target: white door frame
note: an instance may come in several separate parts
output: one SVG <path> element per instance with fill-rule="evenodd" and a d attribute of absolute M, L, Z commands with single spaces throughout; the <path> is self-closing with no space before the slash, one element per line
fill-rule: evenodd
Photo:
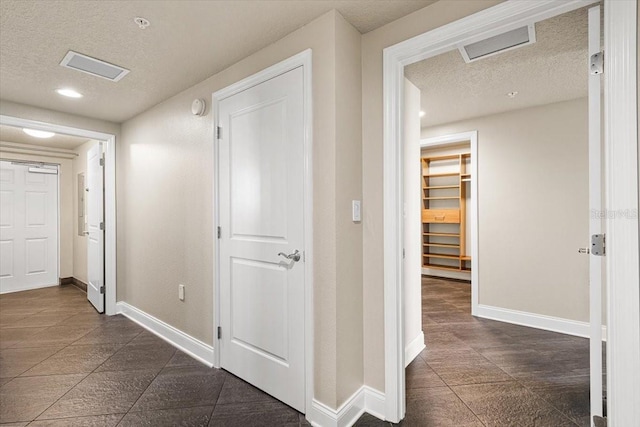
<path fill-rule="evenodd" d="M 479 266 L 478 214 L 478 132 L 475 130 L 466 132 L 459 133 L 421 139 L 420 145 L 421 149 L 429 149 L 443 147 L 469 141 L 471 153 L 471 179 L 470 186 L 471 192 L 470 205 L 469 209 L 471 222 L 470 230 L 471 240 L 471 258 L 472 262 L 471 277 L 471 315 L 478 315 Z"/>
<path fill-rule="evenodd" d="M 61 199 L 60 184 L 61 162 L 44 162 L 34 161 L 15 159 L 11 159 L 9 154 L 9 157 L 4 157 L 0 156 L 0 161 L 8 162 L 12 163 L 15 162 L 27 164 L 32 163 L 39 163 L 56 167 L 56 228 L 57 238 L 56 245 L 57 249 L 56 272 L 56 276 L 58 279 L 58 286 L 59 284 L 61 265 L 61 256 L 60 235 L 61 231 L 60 224 L 61 210 L 60 199 Z M 46 286 L 39 286 L 2 292 L 0 294 L 10 293 L 24 291 L 26 290 L 39 289 L 46 287 L 52 287 L 52 285 L 48 285 Z"/>
<path fill-rule="evenodd" d="M 216 92 L 212 96 L 212 103 L 214 131 L 219 125 L 219 112 L 218 107 L 221 100 L 264 82 L 299 67 L 303 67 L 304 116 L 304 199 L 303 203 L 304 217 L 304 246 L 303 251 L 305 258 L 303 265 L 305 269 L 305 397 L 306 412 L 310 410 L 313 398 L 313 363 L 314 359 L 313 332 L 313 219 L 312 121 L 312 52 L 310 48 L 300 53 Z M 217 139 L 214 132 L 214 150 L 213 167 L 215 172 L 214 179 L 214 251 L 215 255 L 214 260 L 214 331 L 220 326 L 220 276 L 219 272 L 220 258 L 220 242 L 217 235 L 217 231 L 220 221 L 219 178 L 218 174 L 219 153 Z M 219 340 L 214 332 L 214 358 L 213 366 L 220 369 L 220 353 L 217 349 Z"/>
<path fill-rule="evenodd" d="M 640 308 L 638 284 L 639 280 L 638 191 L 637 102 L 636 0 L 604 0 L 605 22 L 605 146 L 605 166 L 606 204 L 609 209 L 636 212 L 625 220 L 607 217 L 608 340 L 607 350 L 608 376 L 608 415 L 610 426 L 631 425 L 640 418 L 640 365 L 640 335 L 638 331 Z M 383 51 L 383 94 L 384 128 L 383 142 L 384 276 L 384 317 L 386 420 L 397 422 L 405 416 L 405 379 L 404 374 L 402 249 L 403 245 L 402 218 L 402 188 L 403 92 L 402 88 L 405 66 L 457 48 L 459 44 L 473 42 L 536 21 L 542 20 L 592 4 L 597 0 L 552 0 L 524 1 L 510 0 L 389 47 Z"/>
<path fill-rule="evenodd" d="M 110 315 L 116 314 L 116 187 L 115 164 L 115 135 L 106 133 L 77 128 L 15 117 L 0 115 L 0 125 L 5 125 L 19 127 L 24 127 L 98 140 L 104 142 L 105 152 L 105 230 L 105 284 L 106 288 L 105 297 L 105 314 Z"/>

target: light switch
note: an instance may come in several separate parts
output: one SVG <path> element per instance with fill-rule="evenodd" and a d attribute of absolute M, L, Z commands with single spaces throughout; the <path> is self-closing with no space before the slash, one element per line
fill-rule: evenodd
<path fill-rule="evenodd" d="M 184 301 L 185 297 L 185 287 L 183 284 L 179 284 L 179 300 Z"/>
<path fill-rule="evenodd" d="M 352 203 L 352 221 L 355 222 L 360 222 L 361 220 L 361 201 L 357 200 L 353 200 Z"/>

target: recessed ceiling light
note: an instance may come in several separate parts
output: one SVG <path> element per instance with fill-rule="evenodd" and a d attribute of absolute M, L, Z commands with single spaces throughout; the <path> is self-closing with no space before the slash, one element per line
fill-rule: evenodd
<path fill-rule="evenodd" d="M 82 98 L 83 96 L 82 94 L 72 89 L 57 89 L 56 92 L 61 95 L 66 97 L 75 98 Z"/>
<path fill-rule="evenodd" d="M 426 113 L 424 111 L 420 111 L 419 115 L 420 117 L 424 117 Z"/>
<path fill-rule="evenodd" d="M 518 95 L 518 91 L 513 91 L 506 94 L 509 98 L 514 98 Z"/>
<path fill-rule="evenodd" d="M 23 131 L 27 134 L 34 137 L 39 138 L 50 138 L 54 136 L 56 134 L 53 132 L 38 130 L 36 130 L 27 128 L 23 128 Z"/>

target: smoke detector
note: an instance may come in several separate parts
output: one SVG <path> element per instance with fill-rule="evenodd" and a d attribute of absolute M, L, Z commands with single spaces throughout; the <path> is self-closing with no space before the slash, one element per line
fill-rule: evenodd
<path fill-rule="evenodd" d="M 129 73 L 129 70 L 119 66 L 85 55 L 70 50 L 65 56 L 60 63 L 61 66 L 89 74 L 116 82 L 122 79 L 125 75 Z"/>
<path fill-rule="evenodd" d="M 534 23 L 498 34 L 488 38 L 464 45 L 458 47 L 459 50 L 466 63 L 472 62 L 511 50 L 532 44 L 536 42 L 535 27 Z"/>

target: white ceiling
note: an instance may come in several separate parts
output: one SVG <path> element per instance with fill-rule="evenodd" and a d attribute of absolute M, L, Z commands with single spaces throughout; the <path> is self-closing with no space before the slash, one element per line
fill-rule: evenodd
<path fill-rule="evenodd" d="M 536 43 L 466 64 L 458 49 L 405 67 L 405 76 L 421 90 L 421 108 L 426 114 L 421 120 L 422 128 L 506 111 L 578 98 L 587 96 L 588 70 L 587 8 L 583 8 L 536 24 Z M 519 92 L 515 98 L 509 98 L 506 94 L 513 91 Z"/>
<path fill-rule="evenodd" d="M 35 145 L 44 147 L 68 149 L 72 150 L 89 141 L 89 139 L 61 134 L 57 134 L 50 138 L 44 139 L 31 136 L 23 132 L 22 128 L 12 127 L 13 126 L 0 125 L 0 141 L 6 142 Z"/>
<path fill-rule="evenodd" d="M 274 42 L 332 9 L 336 9 L 361 32 L 365 33 L 428 5 L 436 0 L 293 0 L 201 1 L 119 1 L 1 0 L 0 5 L 0 97 L 6 100 L 116 122 L 121 122 L 199 82 Z M 131 73 L 117 83 L 58 66 L 69 49 L 130 69 Z M 70 86 L 85 95 L 81 100 L 66 99 L 56 94 L 53 90 Z M 142 30 L 132 21 L 138 15 L 152 22 L 149 28 Z"/>

